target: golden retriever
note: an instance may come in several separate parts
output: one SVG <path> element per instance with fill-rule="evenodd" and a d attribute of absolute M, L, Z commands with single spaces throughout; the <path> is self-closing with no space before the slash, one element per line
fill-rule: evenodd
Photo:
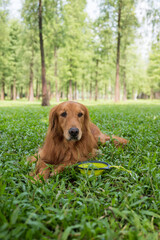
<path fill-rule="evenodd" d="M 42 175 L 44 179 L 49 178 L 51 170 L 48 165 L 54 165 L 54 174 L 58 173 L 63 170 L 66 166 L 75 164 L 78 162 L 85 161 L 96 156 L 96 151 L 98 147 L 98 142 L 105 143 L 106 141 L 110 141 L 110 137 L 104 134 L 100 131 L 98 127 L 91 122 L 89 117 L 89 113 L 86 107 L 82 104 L 75 102 L 71 101 L 67 101 L 59 104 L 51 109 L 49 117 L 49 126 L 45 141 L 43 146 L 40 150 L 38 154 L 38 160 L 36 166 L 36 172 L 35 179 L 39 179 L 39 176 Z M 112 136 L 113 142 L 116 146 L 121 145 L 127 144 L 127 140 L 116 136 Z M 31 161 L 35 160 L 34 156 Z"/>

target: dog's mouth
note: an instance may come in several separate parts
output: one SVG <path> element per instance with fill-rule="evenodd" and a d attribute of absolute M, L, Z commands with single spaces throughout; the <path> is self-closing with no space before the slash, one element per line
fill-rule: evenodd
<path fill-rule="evenodd" d="M 81 140 L 77 137 L 71 137 L 67 140 L 70 141 L 76 141 Z"/>
<path fill-rule="evenodd" d="M 75 127 L 70 128 L 65 134 L 64 132 L 64 138 L 65 136 L 66 140 L 71 141 L 79 141 L 80 140 L 82 135 L 81 131 L 77 128 Z"/>

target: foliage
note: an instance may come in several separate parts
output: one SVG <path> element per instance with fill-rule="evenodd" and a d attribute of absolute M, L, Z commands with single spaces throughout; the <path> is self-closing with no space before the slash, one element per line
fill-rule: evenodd
<path fill-rule="evenodd" d="M 46 182 L 32 184 L 32 177 L 28 174 L 35 168 L 27 163 L 26 157 L 35 153 L 42 144 L 45 136 L 48 125 L 48 119 L 49 107 L 41 108 L 39 103 L 31 104 L 16 101 L 18 103 L 4 102 L 0 108 L 0 136 L 1 140 L 0 153 L 0 239 L 95 239 L 158 239 L 160 235 L 160 216 L 159 212 L 160 206 L 160 197 L 159 193 L 160 177 L 159 163 L 160 153 L 160 134 L 159 130 L 160 120 L 160 106 L 158 102 L 139 102 L 135 103 L 131 102 L 125 105 L 103 104 L 99 102 L 94 106 L 90 101 L 89 109 L 91 120 L 100 127 L 102 131 L 111 135 L 113 134 L 125 137 L 129 140 L 129 144 L 123 149 L 117 149 L 110 144 L 100 145 L 103 155 L 98 156 L 98 160 L 102 160 L 114 165 L 121 165 L 132 172 L 132 175 L 117 169 L 113 169 L 108 171 L 101 176 L 96 177 L 92 175 L 90 177 L 81 175 L 76 169 L 70 167 L 60 174 L 51 178 Z"/>
<path fill-rule="evenodd" d="M 43 35 L 45 58 L 47 87 L 51 98 L 56 97 L 58 101 L 60 96 L 64 99 L 69 98 L 69 91 L 72 92 L 72 98 L 93 98 L 93 97 L 113 99 L 114 98 L 116 67 L 117 38 L 118 32 L 120 35 L 120 69 L 119 73 L 120 77 L 121 95 L 121 99 L 126 89 L 126 97 L 132 98 L 133 92 L 140 94 L 144 93 L 151 96 L 153 91 L 159 92 L 159 86 L 155 77 L 156 66 L 159 62 L 159 56 L 157 56 L 156 64 L 151 63 L 147 72 L 146 64 L 137 50 L 136 44 L 139 37 L 138 31 L 139 25 L 136 12 L 140 11 L 137 6 L 137 0 L 99 0 L 99 15 L 94 21 L 90 19 L 86 11 L 87 1 L 69 0 L 45 0 L 42 7 L 43 27 Z M 15 99 L 24 96 L 28 99 L 28 95 L 32 92 L 30 88 L 33 85 L 34 96 L 38 98 L 42 95 L 41 88 L 41 76 L 40 57 L 38 19 L 38 0 L 27 0 L 23 1 L 20 20 L 9 19 L 8 12 L 9 1 L 3 0 L 0 3 L 0 28 L 3 33 L 0 37 L 0 77 L 1 99 L 4 100 L 3 95 L 11 99 L 14 91 Z M 157 42 L 159 37 L 159 12 L 156 8 L 156 4 L 149 4 L 150 8 L 150 20 L 153 24 Z M 122 4 L 120 29 L 117 28 L 118 6 L 121 1 Z M 152 81 L 153 87 L 150 86 Z M 147 19 L 147 11 L 145 16 Z M 152 0 L 151 3 L 156 1 Z"/>
<path fill-rule="evenodd" d="M 128 46 L 125 51 L 126 56 L 127 55 L 126 60 L 125 58 L 121 60 L 122 76 L 123 76 L 125 71 L 125 79 L 127 87 L 128 99 L 133 98 L 134 98 L 133 94 L 139 94 L 142 92 L 144 93 L 148 93 L 149 89 L 149 87 L 146 69 L 147 69 L 147 67 L 144 60 L 139 56 L 138 55 L 138 51 L 136 47 L 136 46 L 131 45 L 133 46 Z"/>
<path fill-rule="evenodd" d="M 0 76 L 1 94 L 1 98 L 3 101 L 4 97 L 4 90 L 7 74 L 8 76 L 8 24 L 7 26 L 8 18 L 8 13 L 7 9 L 8 1 L 0 1 L 0 21 L 1 33 L 4 33 L 0 35 Z"/>
<path fill-rule="evenodd" d="M 8 60 L 10 64 L 9 66 L 9 70 L 10 72 L 8 77 L 11 84 L 15 84 L 12 82 L 17 81 L 17 87 L 19 87 L 19 84 L 22 79 L 21 71 L 20 71 L 22 64 L 21 66 L 22 55 L 19 46 L 21 46 L 21 27 L 18 21 L 17 20 L 13 20 L 10 22 L 9 39 L 9 60 Z"/>
<path fill-rule="evenodd" d="M 152 45 L 152 49 L 149 60 L 148 70 L 148 74 L 150 86 L 150 90 L 152 93 L 157 90 L 158 91 L 160 87 L 160 70 L 159 66 L 160 56 L 160 41 L 157 42 Z"/>

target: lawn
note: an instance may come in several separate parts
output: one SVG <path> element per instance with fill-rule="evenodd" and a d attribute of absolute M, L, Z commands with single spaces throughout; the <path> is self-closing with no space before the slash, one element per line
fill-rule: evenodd
<path fill-rule="evenodd" d="M 96 105 L 87 103 L 89 110 L 91 119 L 104 133 L 118 135 L 128 139 L 130 143 L 123 149 L 121 148 L 117 149 L 109 143 L 100 147 L 103 154 L 97 158 L 113 165 L 122 166 L 131 173 L 114 168 L 107 171 L 101 176 L 85 176 L 72 167 L 67 168 L 64 172 L 51 178 L 46 182 L 33 184 L 29 175 L 30 171 L 34 168 L 34 165 L 30 166 L 26 161 L 26 157 L 35 153 L 43 142 L 48 125 L 48 114 L 51 107 L 41 107 L 39 103 L 29 104 L 26 102 L 0 102 L 0 220 L 0 239 L 52 239 L 65 240 L 69 239 L 96 240 L 138 239 L 153 240 L 160 239 L 160 103 L 156 102 L 132 102 L 125 104 L 115 104 L 111 103 L 105 104 L 100 103 Z"/>

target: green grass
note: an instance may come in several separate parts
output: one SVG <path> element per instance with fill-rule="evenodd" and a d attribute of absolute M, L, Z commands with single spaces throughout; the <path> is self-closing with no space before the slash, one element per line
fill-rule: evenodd
<path fill-rule="evenodd" d="M 91 120 L 100 127 L 102 131 L 108 134 L 115 134 L 126 138 L 130 141 L 127 147 L 123 149 L 117 149 L 109 144 L 100 147 L 104 155 L 97 158 L 100 160 L 105 161 L 113 165 L 120 165 L 131 171 L 132 174 L 116 169 L 112 169 L 108 171 L 101 176 L 84 176 L 79 173 L 73 167 L 68 168 L 62 173 L 49 179 L 48 182 L 35 184 L 31 183 L 29 173 L 34 167 L 29 166 L 25 157 L 34 154 L 42 144 L 48 127 L 48 115 L 50 107 L 42 108 L 39 103 L 29 104 L 26 102 L 14 102 L 10 108 L 11 102 L 0 102 L 0 197 L 0 239 L 57 239 L 61 240 L 74 239 L 79 239 L 88 240 L 92 239 L 101 240 L 106 239 L 111 240 L 118 239 L 143 239 L 151 240 L 160 239 L 160 122 L 160 104 L 157 102 L 131 102 L 127 104 L 104 104 L 100 103 L 96 105 L 88 103 Z"/>

